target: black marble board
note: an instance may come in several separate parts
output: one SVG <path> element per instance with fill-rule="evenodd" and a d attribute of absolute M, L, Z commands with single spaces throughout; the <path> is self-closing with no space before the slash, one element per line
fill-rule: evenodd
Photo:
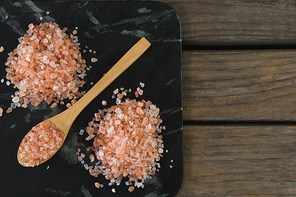
<path fill-rule="evenodd" d="M 82 89 L 87 91 L 92 87 L 91 82 L 96 83 L 119 59 L 126 51 L 142 37 L 146 37 L 152 44 L 148 51 L 106 89 L 77 117 L 63 146 L 53 158 L 38 167 L 26 168 L 18 164 L 16 155 L 19 144 L 23 137 L 33 126 L 42 121 L 57 114 L 66 109 L 65 105 L 60 105 L 56 108 L 52 109 L 44 102 L 37 107 L 31 106 L 27 108 L 16 108 L 10 114 L 3 113 L 3 117 L 0 117 L 0 146 L 1 150 L 0 175 L 0 196 L 86 196 L 175 196 L 180 188 L 183 179 L 182 114 L 181 72 L 181 29 L 177 14 L 172 8 L 165 4 L 156 2 L 114 2 L 66 1 L 0 1 L 0 43 L 5 49 L 0 55 L 0 105 L 5 111 L 11 104 L 11 96 L 17 90 L 11 85 L 7 85 L 5 63 L 9 52 L 16 48 L 18 42 L 18 38 L 24 35 L 30 23 L 38 24 L 42 22 L 56 22 L 62 28 L 67 26 L 69 35 L 77 27 L 78 35 L 81 49 L 95 50 L 96 54 L 88 52 L 81 54 L 91 68 L 87 73 L 86 84 Z M 97 110 L 115 105 L 115 100 L 111 98 L 113 90 L 120 87 L 131 88 L 134 92 L 139 86 L 139 82 L 145 82 L 144 95 L 137 99 L 152 100 L 161 110 L 161 117 L 166 128 L 163 132 L 164 140 L 164 150 L 168 150 L 161 159 L 161 168 L 152 178 L 146 181 L 144 188 L 136 188 L 131 194 L 123 181 L 120 186 L 108 186 L 109 182 L 101 175 L 97 178 L 91 176 L 81 163 L 77 159 L 76 151 L 78 147 L 83 149 L 88 145 L 84 139 L 86 135 L 79 135 L 80 129 L 84 129 Z M 105 184 L 103 188 L 98 189 L 93 186 L 96 181 Z M 98 62 L 93 63 L 89 60 L 93 57 L 98 58 Z M 101 106 L 102 99 L 108 102 L 107 106 Z M 134 94 L 129 94 L 129 98 L 135 98 Z M 116 193 L 111 192 L 112 188 L 116 189 Z"/>

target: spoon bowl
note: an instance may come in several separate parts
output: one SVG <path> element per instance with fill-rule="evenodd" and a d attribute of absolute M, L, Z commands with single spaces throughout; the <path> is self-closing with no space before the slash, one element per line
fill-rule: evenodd
<path fill-rule="evenodd" d="M 63 144 L 71 127 L 73 123 L 77 117 L 86 106 L 106 88 L 131 65 L 149 48 L 151 44 L 145 38 L 141 38 L 114 66 L 80 99 L 72 106 L 59 114 L 48 119 L 42 122 L 49 122 L 53 124 L 58 130 L 64 133 L 63 139 L 58 148 L 56 152 L 58 151 Z M 23 139 L 18 149 L 17 156 L 18 162 L 22 165 L 26 167 L 34 167 L 34 165 L 26 165 L 20 161 L 20 148 L 26 137 L 32 130 L 30 130 Z M 39 165 L 45 162 L 51 158 L 55 154 L 52 154 L 49 158 L 45 159 L 37 165 Z M 39 122 L 36 126 L 40 124 Z"/>

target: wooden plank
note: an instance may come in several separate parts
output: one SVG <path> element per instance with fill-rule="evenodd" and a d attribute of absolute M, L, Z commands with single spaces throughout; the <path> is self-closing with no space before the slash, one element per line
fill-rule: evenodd
<path fill-rule="evenodd" d="M 287 0 L 276 1 L 276 0 L 253 1 L 239 0 L 221 0 L 217 1 L 209 0 L 198 0 L 194 1 L 190 0 L 160 0 L 163 2 L 168 4 L 174 8 L 178 14 L 182 25 L 183 44 L 206 45 L 248 45 L 275 44 L 284 45 L 282 44 L 292 45 L 296 45 L 296 6 L 295 1 Z"/>
<path fill-rule="evenodd" d="M 223 196 L 264 195 L 268 196 L 289 195 L 296 195 L 296 159 L 295 155 L 296 149 L 296 127 L 294 126 L 229 126 L 191 126 L 185 125 L 183 134 L 184 150 L 184 178 L 182 186 L 177 196 L 179 197 L 198 196 L 212 196 L 216 195 Z"/>
<path fill-rule="evenodd" d="M 296 121 L 296 50 L 245 50 L 243 51 L 183 51 L 182 57 L 183 97 L 184 120 L 200 120 L 204 121 L 213 120 L 266 120 L 271 121 L 275 120 Z"/>

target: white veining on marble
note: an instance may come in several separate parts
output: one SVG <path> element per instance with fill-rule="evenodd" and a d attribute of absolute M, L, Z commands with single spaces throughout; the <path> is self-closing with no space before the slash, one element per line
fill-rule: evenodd
<path fill-rule="evenodd" d="M 129 30 L 124 30 L 120 32 L 122 33 L 120 34 L 126 35 L 130 35 L 140 37 L 146 37 L 152 34 L 148 33 L 144 32 L 146 31 L 139 30 L 127 31 Z"/>
<path fill-rule="evenodd" d="M 25 1 L 25 3 L 29 8 L 30 6 L 30 10 L 31 9 L 35 12 L 40 13 L 45 12 L 43 10 L 39 8 L 31 1 Z"/>
<path fill-rule="evenodd" d="M 147 7 L 144 7 L 137 10 L 139 13 L 147 13 L 151 12 L 151 10 L 146 8 Z"/>
<path fill-rule="evenodd" d="M 38 21 L 39 19 L 40 21 L 40 17 L 41 17 L 47 21 L 55 22 L 54 21 L 56 20 L 48 15 L 42 16 L 42 13 L 45 13 L 45 11 L 41 9 L 34 4 L 34 2 L 30 1 L 25 1 L 25 4 L 34 12 L 35 12 L 34 14 Z"/>
<path fill-rule="evenodd" d="M 18 7 L 22 7 L 22 4 L 20 2 L 16 2 L 12 4 L 13 6 Z"/>
<path fill-rule="evenodd" d="M 99 24 L 95 25 L 94 28 L 97 32 L 102 33 L 108 33 L 114 31 L 112 30 L 107 28 L 112 27 L 113 27 L 121 25 L 130 24 L 139 25 L 150 22 L 155 21 L 159 21 L 159 18 L 160 19 L 165 16 L 165 18 L 173 16 L 173 10 L 166 10 L 164 11 L 158 12 L 147 15 L 143 15 L 138 17 L 124 19 L 117 21 L 119 22 L 108 24 L 103 24 L 105 25 Z M 159 27 L 158 25 L 157 27 Z"/>
<path fill-rule="evenodd" d="M 168 135 L 174 134 L 179 132 L 183 131 L 183 127 L 179 127 L 179 128 L 172 130 L 169 131 L 162 134 L 163 136 Z"/>
<path fill-rule="evenodd" d="M 82 148 L 81 149 L 85 148 L 85 146 L 83 143 L 79 143 L 78 140 L 78 136 L 75 134 L 77 133 L 72 133 L 68 135 L 66 140 L 62 147 L 61 148 L 58 153 L 59 156 L 64 159 L 70 164 L 75 164 L 79 163 L 76 153 L 78 148 Z M 71 132 L 72 128 L 70 131 Z"/>
<path fill-rule="evenodd" d="M 159 192 L 163 187 L 163 186 L 160 181 L 157 175 L 153 175 L 151 179 L 146 179 L 144 184 L 147 185 L 154 185 L 155 187 L 155 191 L 152 192 L 144 196 L 147 197 L 156 197 L 154 196 L 161 197 L 166 197 L 170 194 L 161 194 L 160 196 Z M 160 170 L 162 170 L 161 168 Z"/>
<path fill-rule="evenodd" d="M 67 191 L 57 190 L 46 188 L 45 191 L 50 193 L 54 195 L 65 196 L 67 196 L 71 194 L 71 192 Z"/>
<path fill-rule="evenodd" d="M 169 85 L 177 79 L 179 79 L 179 77 L 175 77 L 177 78 L 174 78 L 168 81 L 165 85 L 168 86 Z"/>
<path fill-rule="evenodd" d="M 10 127 L 10 129 L 11 129 L 15 128 L 16 124 L 12 124 Z"/>
<path fill-rule="evenodd" d="M 10 16 L 7 12 L 3 7 L 0 7 L 0 14 L 1 22 L 5 23 L 11 27 L 13 31 L 20 35 L 24 35 L 25 33 L 25 31 L 21 28 L 19 23 L 11 17 Z"/>
<path fill-rule="evenodd" d="M 180 107 L 174 107 L 176 108 L 171 108 L 160 112 L 161 116 L 163 116 L 165 114 L 170 114 L 171 115 L 175 113 L 179 112 L 183 110 L 183 107 L 179 108 Z"/>
<path fill-rule="evenodd" d="M 83 185 L 80 189 L 80 191 L 83 195 L 85 197 L 92 197 L 91 193 L 89 192 L 87 188 Z"/>
<path fill-rule="evenodd" d="M 92 15 L 94 14 L 90 11 L 86 11 L 86 12 L 88 16 L 90 21 L 94 23 L 95 25 L 99 25 L 101 23 Z"/>

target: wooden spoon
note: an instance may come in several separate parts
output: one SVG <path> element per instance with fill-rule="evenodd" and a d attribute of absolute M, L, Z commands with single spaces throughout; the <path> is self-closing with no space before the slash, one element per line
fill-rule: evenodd
<path fill-rule="evenodd" d="M 56 126 L 55 127 L 64 133 L 64 137 L 62 142 L 57 150 L 62 146 L 71 127 L 76 118 L 87 105 L 96 97 L 108 86 L 120 75 L 132 64 L 149 48 L 151 44 L 145 38 L 141 38 L 114 66 L 80 99 L 72 106 L 70 108 L 55 116 L 44 121 L 52 123 Z M 35 167 L 26 165 L 20 161 L 19 157 L 20 147 L 19 147 L 17 155 L 18 161 L 20 164 L 26 167 Z M 47 159 L 39 163 L 39 165 L 50 159 L 54 154 Z M 20 146 L 26 137 L 31 131 L 31 129 L 23 139 Z"/>

